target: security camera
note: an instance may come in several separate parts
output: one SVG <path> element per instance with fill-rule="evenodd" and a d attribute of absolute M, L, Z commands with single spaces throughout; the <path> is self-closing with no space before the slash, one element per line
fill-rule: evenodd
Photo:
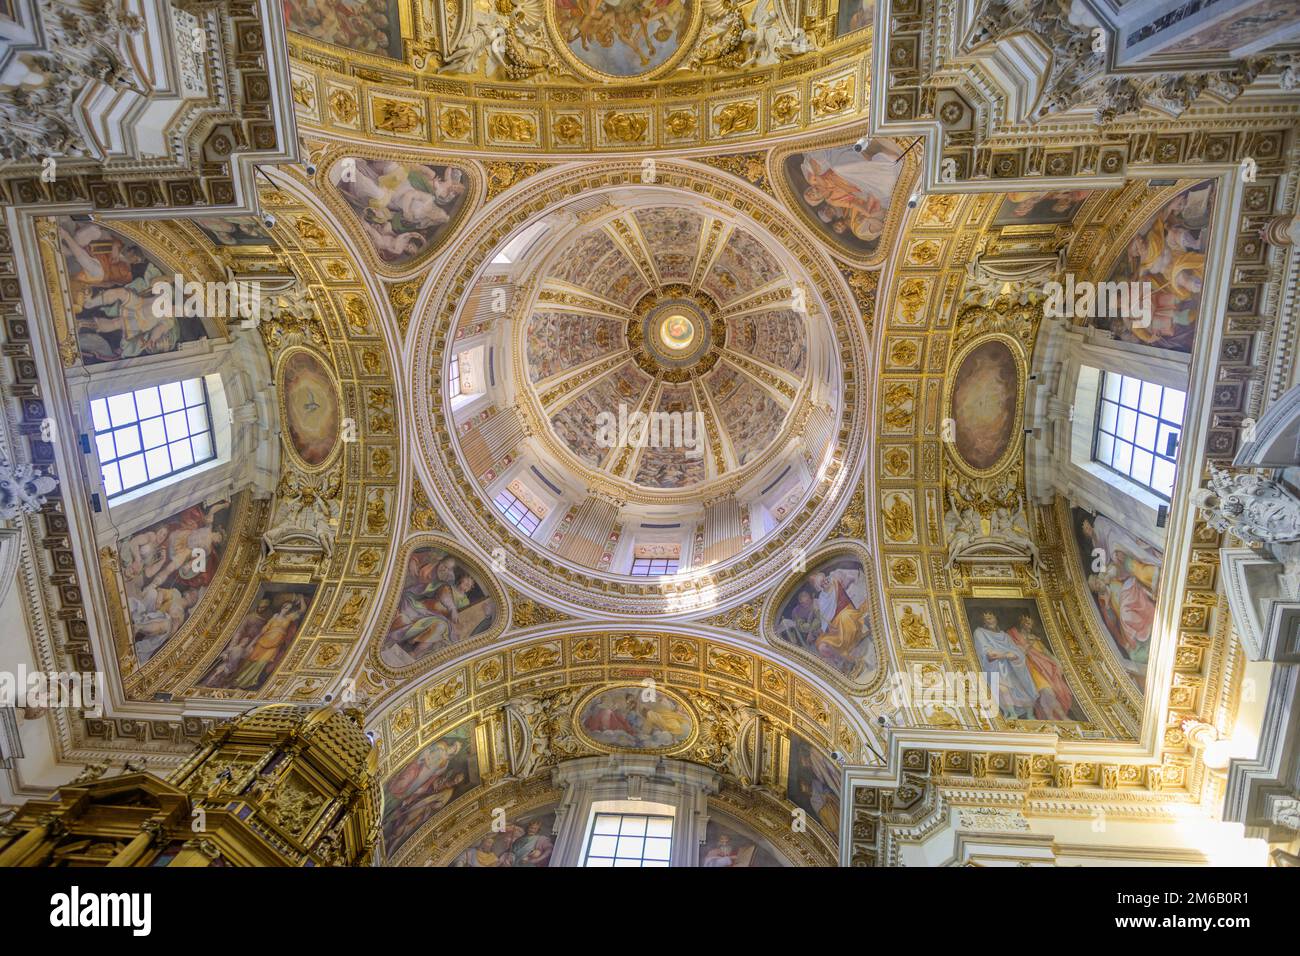
<path fill-rule="evenodd" d="M 330 703 L 333 699 L 333 695 L 330 693 L 326 693 L 323 698 L 325 703 Z"/>
<path fill-rule="evenodd" d="M 277 220 L 275 216 L 269 212 L 267 213 L 263 213 L 262 220 L 264 226 L 268 229 L 275 227 Z"/>
<path fill-rule="evenodd" d="M 917 207 L 920 197 L 918 193 L 912 193 L 907 200 L 907 205 L 909 209 L 913 209 Z"/>
<path fill-rule="evenodd" d="M 831 755 L 832 759 L 841 764 L 845 762 L 845 757 L 840 751 L 836 750 L 832 750 Z"/>
<path fill-rule="evenodd" d="M 878 715 L 877 720 L 878 724 L 882 727 L 886 725 L 886 717 L 883 715 Z"/>
<path fill-rule="evenodd" d="M 866 148 L 870 139 L 869 135 L 865 135 L 853 144 L 853 149 L 857 152 L 862 153 Z"/>
<path fill-rule="evenodd" d="M 305 170 L 308 176 L 314 177 L 317 171 L 317 168 L 315 164 L 311 162 L 307 162 L 304 167 Z"/>

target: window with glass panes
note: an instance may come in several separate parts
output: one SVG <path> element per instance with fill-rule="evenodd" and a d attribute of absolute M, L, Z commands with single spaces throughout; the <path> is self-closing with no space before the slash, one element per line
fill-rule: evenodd
<path fill-rule="evenodd" d="M 670 816 L 623 813 L 597 812 L 593 820 L 583 867 L 669 867 L 674 819 Z"/>
<path fill-rule="evenodd" d="M 531 537 L 540 524 L 540 518 L 532 511 L 515 495 L 508 489 L 502 489 L 494 498 L 495 505 L 507 520 L 526 535 Z"/>
<path fill-rule="evenodd" d="M 642 576 L 665 575 L 676 574 L 679 569 L 679 561 L 675 559 L 656 559 L 634 558 L 631 571 L 632 575 Z"/>
<path fill-rule="evenodd" d="M 1097 462 L 1148 489 L 1165 500 L 1170 500 L 1175 480 L 1177 449 L 1180 438 L 1186 397 L 1185 392 L 1130 376 L 1109 372 L 1102 372 L 1092 458 Z"/>
<path fill-rule="evenodd" d="M 217 457 L 206 387 L 203 378 L 192 378 L 91 400 L 91 411 L 95 440 L 106 494 L 109 499 L 210 461 Z"/>
<path fill-rule="evenodd" d="M 450 361 L 449 378 L 449 395 L 454 398 L 461 394 L 461 382 L 459 356 L 453 355 Z"/>

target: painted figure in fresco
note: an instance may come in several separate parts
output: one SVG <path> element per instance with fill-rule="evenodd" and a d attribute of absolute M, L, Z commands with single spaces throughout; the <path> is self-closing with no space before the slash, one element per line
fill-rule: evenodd
<path fill-rule="evenodd" d="M 478 867 L 493 868 L 511 866 L 511 858 L 508 852 L 502 853 L 496 852 L 497 834 L 489 833 L 475 846 L 468 849 L 458 856 L 452 864 L 453 867 Z"/>
<path fill-rule="evenodd" d="M 274 585 L 264 585 L 256 600 L 254 609 L 247 613 L 223 650 L 199 682 L 202 686 L 252 691 L 259 690 L 278 665 L 294 640 L 314 594 L 314 586 L 306 593 L 296 590 L 296 586 Z"/>
<path fill-rule="evenodd" d="M 839 831 L 839 795 L 840 777 L 838 768 L 824 757 L 806 745 L 802 745 L 793 752 L 792 759 L 796 764 L 790 769 L 790 778 L 797 790 L 793 796 L 796 803 L 811 811 L 817 819 L 830 834 L 837 835 Z"/>
<path fill-rule="evenodd" d="M 494 615 L 494 603 L 482 594 L 474 577 L 451 556 L 435 548 L 420 548 L 412 552 L 397 612 L 384 643 L 383 659 L 396 666 L 417 660 L 439 649 L 463 640 L 491 626 Z"/>
<path fill-rule="evenodd" d="M 1002 630 L 995 612 L 986 609 L 981 616 L 982 625 L 974 630 L 973 636 L 976 650 L 985 672 L 997 677 L 997 690 L 1002 716 L 1008 719 L 1032 718 L 1038 698 L 1038 691 L 1028 665 L 1028 654 L 1007 631 Z"/>
<path fill-rule="evenodd" d="M 272 602 L 270 596 L 263 596 L 258 599 L 253 610 L 248 613 L 226 647 L 200 682 L 203 686 L 216 687 L 228 687 L 241 666 L 248 647 L 261 631 L 272 615 Z"/>
<path fill-rule="evenodd" d="M 523 827 L 512 823 L 499 833 L 488 833 L 474 846 L 461 853 L 452 863 L 452 867 L 489 867 L 548 868 L 554 847 L 553 839 L 543 832 L 544 818 L 537 818 L 530 821 Z M 544 819 L 553 823 L 553 814 Z"/>
<path fill-rule="evenodd" d="M 1181 351 L 1191 351 L 1201 300 L 1201 290 L 1205 265 L 1205 249 L 1214 193 L 1213 182 L 1189 188 L 1169 202 L 1131 240 L 1109 277 L 1111 281 L 1150 282 L 1152 291 L 1152 312 L 1150 326 L 1142 328 L 1123 318 L 1101 318 L 1094 321 L 1118 334 L 1121 339 Z"/>
<path fill-rule="evenodd" d="M 215 244 L 224 246 L 266 245 L 272 240 L 253 220 L 234 217 L 213 217 L 193 221 Z"/>
<path fill-rule="evenodd" d="M 643 700 L 642 688 L 615 688 L 598 695 L 585 706 L 580 718 L 582 728 L 593 739 L 604 744 L 634 748 L 654 748 L 671 746 L 686 740 L 694 726 L 690 714 L 665 695 L 655 695 L 652 700 Z"/>
<path fill-rule="evenodd" d="M 705 841 L 700 845 L 699 866 L 706 868 L 781 867 L 781 862 L 766 843 L 754 839 L 742 832 L 736 831 L 711 818 L 707 827 Z"/>
<path fill-rule="evenodd" d="M 306 613 L 307 601 L 300 593 L 285 601 L 262 627 L 247 649 L 242 663 L 231 683 L 232 688 L 244 690 L 255 690 L 260 688 L 280 658 L 284 650 L 297 632 L 298 623 Z"/>
<path fill-rule="evenodd" d="M 205 592 L 215 574 L 224 548 L 229 501 L 221 501 L 207 508 L 194 506 L 164 521 L 135 533 L 124 542 L 119 555 L 137 657 L 141 663 L 146 662 L 176 633 Z"/>
<path fill-rule="evenodd" d="M 1008 633 L 1015 645 L 1025 652 L 1026 665 L 1035 688 L 1034 717 L 1045 720 L 1069 720 L 1073 696 L 1059 662 L 1048 648 L 1042 636 L 1035 632 L 1035 622 L 1032 616 L 1026 613 L 1019 617 L 1017 625 L 1009 629 Z"/>
<path fill-rule="evenodd" d="M 1122 654 L 1130 661 L 1146 664 L 1156 608 L 1155 597 L 1162 557 L 1157 550 L 1139 541 L 1117 523 L 1101 514 L 1082 519 L 1081 529 L 1084 542 L 1091 545 L 1082 556 L 1086 568 L 1092 568 L 1094 556 L 1099 557 L 1103 565 L 1102 570 L 1088 574 L 1088 587 L 1094 598 L 1105 626 Z"/>
<path fill-rule="evenodd" d="M 653 65 L 659 52 L 654 44 L 666 44 L 679 34 L 686 20 L 687 8 L 684 0 L 556 0 L 556 18 L 566 45 L 576 42 L 584 52 L 599 47 L 607 50 L 617 45 L 632 52 L 643 70 Z M 601 66 L 604 60 L 597 58 L 592 65 Z"/>
<path fill-rule="evenodd" d="M 1067 220 L 1090 195 L 1091 190 L 1055 190 L 1046 192 L 1013 192 L 1006 195 L 997 217 L 1000 222 L 1054 222 Z"/>
<path fill-rule="evenodd" d="M 548 866 L 554 846 L 553 840 L 542 832 L 542 820 L 536 819 L 529 822 L 523 835 L 514 840 L 509 847 L 513 866 L 539 868 Z"/>
<path fill-rule="evenodd" d="M 353 160 L 353 174 L 345 176 L 339 165 L 331 172 L 331 180 L 355 212 L 379 256 L 387 262 L 398 263 L 409 261 L 429 247 L 460 206 L 467 187 L 462 172 L 454 167 L 437 168 L 424 164 L 403 164 L 396 161 L 358 158 Z"/>
<path fill-rule="evenodd" d="M 879 239 L 884 229 L 888 210 L 888 199 L 898 176 L 898 166 L 889 155 L 880 152 L 867 161 L 851 150 L 828 150 L 806 155 L 801 165 L 802 173 L 808 185 L 803 194 L 804 201 L 835 234 L 847 233 L 866 243 Z"/>
<path fill-rule="evenodd" d="M 713 868 L 730 867 L 737 864 L 738 848 L 733 845 L 728 834 L 723 833 L 719 835 L 715 843 L 706 850 L 701 866 L 707 868 Z"/>
<path fill-rule="evenodd" d="M 203 333 L 201 319 L 155 314 L 153 285 L 171 279 L 136 245 L 94 223 L 76 223 L 60 222 L 58 232 L 68 276 L 72 310 L 84 362 L 106 362 L 175 350 L 182 339 L 199 338 Z"/>
<path fill-rule="evenodd" d="M 390 852 L 398 846 L 430 817 L 444 808 L 468 787 L 477 784 L 477 777 L 472 772 L 471 761 L 475 759 L 470 736 L 472 727 L 450 733 L 431 744 L 384 785 L 383 822 L 384 837 Z"/>
<path fill-rule="evenodd" d="M 871 26 L 874 18 L 875 0 L 841 0 L 837 18 L 837 36 L 842 36 Z"/>
<path fill-rule="evenodd" d="M 395 19 L 390 21 L 390 9 L 388 0 L 285 0 L 286 21 L 290 30 L 360 52 L 400 57 L 400 42 L 394 52 L 394 33 L 399 26 Z"/>
<path fill-rule="evenodd" d="M 809 573 L 803 585 L 782 610 L 777 627 L 778 636 L 816 654 L 833 667 L 851 677 L 875 667 L 874 646 L 870 639 L 868 612 L 868 589 L 864 571 L 858 562 L 837 561 Z"/>

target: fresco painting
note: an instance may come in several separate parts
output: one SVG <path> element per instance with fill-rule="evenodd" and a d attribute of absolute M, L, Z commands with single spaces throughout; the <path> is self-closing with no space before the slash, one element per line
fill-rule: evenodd
<path fill-rule="evenodd" d="M 357 52 L 402 59 L 402 45 L 398 0 L 284 0 L 287 27 L 290 31 Z"/>
<path fill-rule="evenodd" d="M 647 73 L 664 64 L 679 49 L 691 20 L 694 0 L 555 0 L 555 20 L 562 40 L 575 57 L 592 69 L 611 76 L 632 77 Z"/>
<path fill-rule="evenodd" d="M 1071 221 L 1083 203 L 1091 194 L 1092 190 L 1054 190 L 1043 192 L 1017 192 L 1007 193 L 995 216 L 994 225 L 1033 225 L 1062 223 Z"/>
<path fill-rule="evenodd" d="M 699 850 L 699 867 L 706 868 L 763 867 L 780 867 L 784 865 L 766 841 L 749 834 L 747 830 L 729 818 L 711 813 L 704 840 Z"/>
<path fill-rule="evenodd" d="M 841 775 L 839 766 L 804 739 L 791 734 L 786 797 L 818 823 L 834 838 L 838 841 L 840 816 L 841 792 Z"/>
<path fill-rule="evenodd" d="M 1163 560 L 1162 551 L 1138 539 L 1119 523 L 1104 515 L 1076 507 L 1071 509 L 1071 522 L 1078 548 L 1080 564 L 1092 602 L 1100 618 L 1101 628 L 1124 667 L 1140 687 L 1144 686 L 1156 608 L 1156 597 Z"/>
<path fill-rule="evenodd" d="M 1098 316 L 1091 319 L 1091 325 L 1110 332 L 1121 340 L 1181 352 L 1190 352 L 1195 337 L 1200 310 L 1210 224 L 1215 194 L 1215 182 L 1207 181 L 1188 188 L 1169 201 L 1147 221 L 1129 241 L 1109 272 L 1108 281 L 1150 283 L 1152 301 L 1149 325 L 1142 327 L 1139 320 L 1117 316 Z"/>
<path fill-rule="evenodd" d="M 902 151 L 890 141 L 873 138 L 860 154 L 848 145 L 792 154 L 785 159 L 785 176 L 799 206 L 821 235 L 842 251 L 854 257 L 869 256 L 877 250 L 887 224 L 893 193 L 902 169 Z"/>
<path fill-rule="evenodd" d="M 964 357 L 953 376 L 951 410 L 954 429 L 953 439 L 956 452 L 967 465 L 976 470 L 993 468 L 1002 459 L 1016 433 L 1016 413 L 1021 386 L 1019 371 L 1015 357 L 1005 342 L 995 339 L 979 344 Z"/>
<path fill-rule="evenodd" d="M 155 284 L 164 283 L 167 291 L 159 293 L 171 297 L 175 274 L 137 243 L 97 224 L 60 219 L 56 225 L 69 288 L 72 318 L 83 365 L 111 362 L 174 351 L 183 343 L 202 339 L 208 334 L 202 318 L 195 316 L 171 316 L 172 309 L 155 309 Z"/>
<path fill-rule="evenodd" d="M 416 662 L 438 650 L 464 641 L 490 630 L 497 619 L 498 609 L 478 571 L 460 556 L 439 547 L 429 546 L 414 549 L 410 554 L 395 615 L 381 644 L 380 659 L 392 667 L 402 667 Z"/>
<path fill-rule="evenodd" d="M 457 868 L 474 867 L 505 868 L 545 868 L 550 866 L 554 847 L 554 834 L 556 822 L 556 808 L 550 807 L 523 815 L 517 820 L 507 819 L 504 829 L 499 832 L 490 831 L 484 834 L 468 848 L 456 856 L 450 865 Z"/>
<path fill-rule="evenodd" d="M 138 662 L 145 664 L 177 633 L 206 593 L 217 572 L 227 547 L 230 522 L 230 500 L 221 500 L 209 506 L 195 505 L 135 532 L 124 540 L 118 550 L 118 558 L 126 591 L 133 645 Z"/>
<path fill-rule="evenodd" d="M 293 449 L 307 465 L 314 467 L 325 464 L 339 441 L 342 415 L 338 392 L 332 374 L 312 352 L 299 350 L 292 352 L 279 366 L 279 383 L 283 401 L 287 436 Z"/>
<path fill-rule="evenodd" d="M 213 217 L 193 219 L 194 224 L 217 246 L 260 246 L 271 245 L 273 241 L 260 224 L 254 219 L 247 217 Z"/>
<path fill-rule="evenodd" d="M 469 181 L 464 171 L 455 166 L 397 162 L 392 160 L 347 157 L 335 163 L 329 171 L 329 181 L 349 206 L 375 254 L 385 264 L 396 267 L 407 265 L 438 247 L 447 236 L 468 198 Z"/>
<path fill-rule="evenodd" d="M 785 416 L 785 410 L 764 388 L 728 364 L 722 364 L 705 378 L 706 386 L 712 397 L 724 430 L 728 433 L 736 463 L 742 466 L 752 461 L 771 444 L 780 432 Z"/>
<path fill-rule="evenodd" d="M 846 677 L 861 681 L 868 680 L 877 667 L 877 656 L 871 629 L 869 587 L 862 559 L 849 555 L 840 555 L 817 564 L 807 574 L 800 578 L 779 610 L 776 619 L 776 637 L 815 655 Z"/>
<path fill-rule="evenodd" d="M 865 29 L 873 25 L 875 6 L 875 0 L 840 0 L 836 18 L 836 38 L 841 37 L 853 32 Z"/>
<path fill-rule="evenodd" d="M 316 583 L 304 584 L 264 581 L 259 586 L 250 610 L 246 612 L 223 650 L 198 682 L 200 686 L 250 692 L 258 691 L 263 688 L 291 647 L 307 614 L 318 587 Z"/>
<path fill-rule="evenodd" d="M 964 605 L 977 656 L 985 673 L 996 677 L 997 704 L 1002 717 L 1009 720 L 1032 719 L 1055 721 L 1080 721 L 1086 719 L 1058 657 L 1049 645 L 1037 602 L 1033 599 L 1015 598 L 964 598 Z"/>
<path fill-rule="evenodd" d="M 421 826 L 455 799 L 479 785 L 480 777 L 474 725 L 471 721 L 431 742 L 383 784 L 382 827 L 386 852 L 390 857 Z"/>
<path fill-rule="evenodd" d="M 590 740 L 601 746 L 631 750 L 670 750 L 688 741 L 695 729 L 694 717 L 686 705 L 662 690 L 650 690 L 638 685 L 612 688 L 597 694 L 584 704 L 578 718 L 579 728 Z"/>

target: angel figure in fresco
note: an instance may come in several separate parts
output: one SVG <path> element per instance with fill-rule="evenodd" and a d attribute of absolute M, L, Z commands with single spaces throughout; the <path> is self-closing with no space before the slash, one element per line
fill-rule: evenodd
<path fill-rule="evenodd" d="M 1093 554 L 1100 557 L 1103 564 L 1102 570 L 1089 575 L 1088 583 L 1106 627 L 1120 650 L 1131 662 L 1142 663 L 1147 661 L 1156 608 L 1155 596 L 1162 559 L 1159 552 L 1139 541 L 1114 521 L 1100 514 L 1082 522 L 1083 537 L 1093 545 Z"/>

